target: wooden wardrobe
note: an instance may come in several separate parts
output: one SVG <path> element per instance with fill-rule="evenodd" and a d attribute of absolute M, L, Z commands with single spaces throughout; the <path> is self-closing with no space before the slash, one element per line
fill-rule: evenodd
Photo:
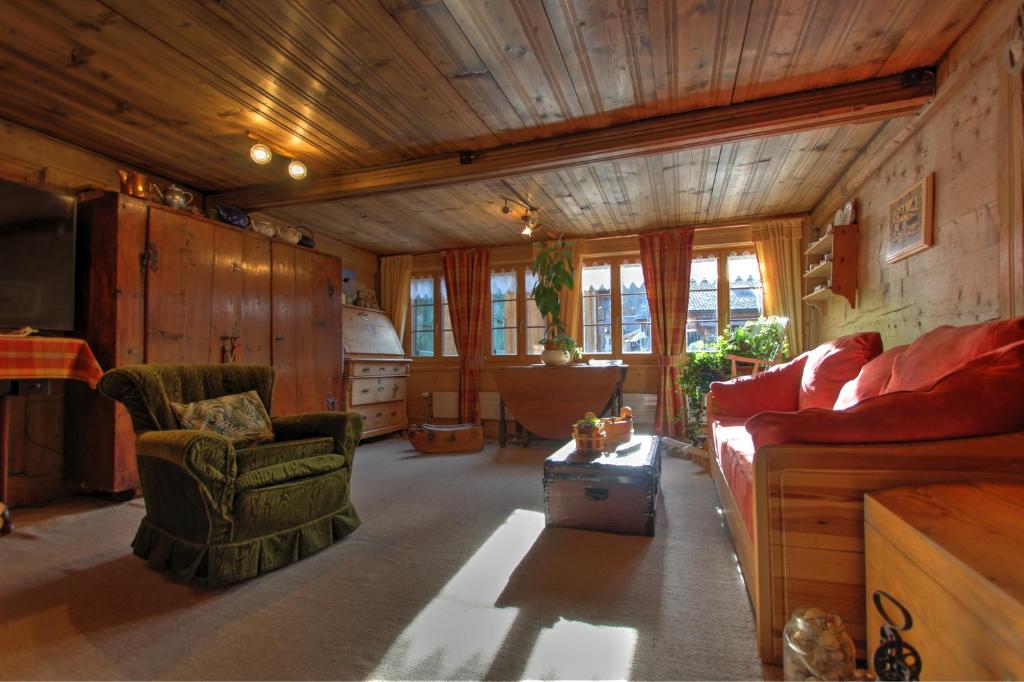
<path fill-rule="evenodd" d="M 131 363 L 225 363 L 273 365 L 276 374 L 271 413 L 275 415 L 333 410 L 340 407 L 343 357 L 340 290 L 341 262 L 337 258 L 287 244 L 188 213 L 119 194 L 106 194 L 79 204 L 79 327 L 104 369 Z M 75 488 L 118 493 L 138 488 L 132 426 L 125 409 L 89 390 L 77 386 L 68 410 L 72 413 L 69 443 L 69 479 Z"/>

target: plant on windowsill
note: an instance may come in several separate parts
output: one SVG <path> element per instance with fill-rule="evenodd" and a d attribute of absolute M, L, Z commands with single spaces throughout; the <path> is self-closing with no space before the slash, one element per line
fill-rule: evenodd
<path fill-rule="evenodd" d="M 706 410 L 706 398 L 712 382 L 730 379 L 731 362 L 726 356 L 733 355 L 770 361 L 785 357 L 789 352 L 782 319 L 773 316 L 745 322 L 742 326 L 718 336 L 715 344 L 696 348 L 688 354 L 688 361 L 681 369 L 679 381 L 687 407 L 676 419 L 685 420 L 685 435 L 688 440 L 698 446 L 702 446 L 707 437 L 705 430 Z"/>
<path fill-rule="evenodd" d="M 565 326 L 561 319 L 560 294 L 563 288 L 573 289 L 574 269 L 572 263 L 572 248 L 560 238 L 553 243 L 544 246 L 538 253 L 532 265 L 537 281 L 531 293 L 545 324 L 545 336 L 541 341 L 545 349 L 542 355 L 543 363 L 552 366 L 560 366 L 568 364 L 574 359 L 583 356 L 574 340 L 566 334 Z"/>

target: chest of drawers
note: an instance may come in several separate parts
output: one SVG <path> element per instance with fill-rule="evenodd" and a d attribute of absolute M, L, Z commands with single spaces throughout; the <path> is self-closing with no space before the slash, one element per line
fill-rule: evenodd
<path fill-rule="evenodd" d="M 403 356 L 403 349 L 393 326 L 384 312 L 344 305 L 343 343 L 345 352 L 344 374 L 344 410 L 362 414 L 365 418 L 363 436 L 367 437 L 403 430 L 408 426 L 406 406 L 407 383 L 411 360 Z"/>

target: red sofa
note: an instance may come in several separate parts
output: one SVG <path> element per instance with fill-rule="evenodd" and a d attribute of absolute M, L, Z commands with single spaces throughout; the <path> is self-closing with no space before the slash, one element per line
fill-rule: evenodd
<path fill-rule="evenodd" d="M 865 613 L 863 546 L 863 493 L 878 489 L 951 480 L 1024 478 L 1024 405 L 1019 397 L 1024 374 L 1024 317 L 961 327 L 939 327 L 912 343 L 883 352 L 880 334 L 869 332 L 842 337 L 756 375 L 712 384 L 708 400 L 709 427 L 715 462 L 712 471 L 755 611 L 762 659 L 776 663 L 781 658 L 781 631 L 792 610 L 800 605 L 815 605 L 841 613 L 863 652 Z"/>

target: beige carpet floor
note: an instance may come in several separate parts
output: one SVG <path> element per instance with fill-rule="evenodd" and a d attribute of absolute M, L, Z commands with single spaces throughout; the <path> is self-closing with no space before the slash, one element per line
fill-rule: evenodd
<path fill-rule="evenodd" d="M 226 589 L 204 590 L 173 583 L 130 554 L 129 544 L 144 510 L 140 500 L 117 505 L 63 504 L 49 514 L 23 513 L 18 531 L 0 541 L 0 679 L 616 679 L 752 679 L 764 674 L 756 655 L 752 614 L 710 479 L 690 462 L 666 456 L 656 537 L 644 538 L 543 527 L 541 464 L 551 448 L 488 448 L 478 454 L 421 456 L 397 438 L 362 445 L 355 465 L 353 495 L 364 525 L 344 542 L 290 567 Z"/>

